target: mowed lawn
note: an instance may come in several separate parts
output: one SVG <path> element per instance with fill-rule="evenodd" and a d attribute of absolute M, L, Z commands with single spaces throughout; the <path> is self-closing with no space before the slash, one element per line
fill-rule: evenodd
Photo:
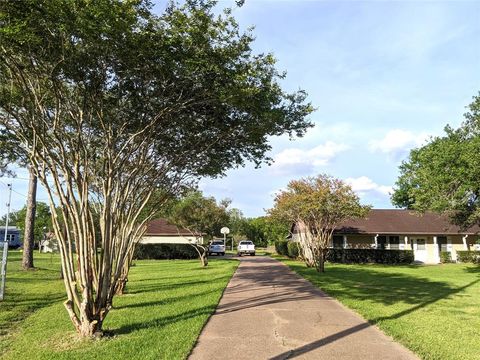
<path fill-rule="evenodd" d="M 424 359 L 480 359 L 480 267 L 466 264 L 450 264 L 426 266 L 358 265 L 347 265 L 327 264 L 325 273 L 321 274 L 297 261 L 280 259 L 299 274 L 365 318 Z"/>
<path fill-rule="evenodd" d="M 35 254 L 38 270 L 25 272 L 20 270 L 21 253 L 12 251 L 9 256 L 6 300 L 0 303 L 0 358 L 6 359 L 183 359 L 187 357 L 205 323 L 216 307 L 225 287 L 238 265 L 237 260 L 212 260 L 207 268 L 201 268 L 198 261 L 137 261 L 130 274 L 130 280 L 127 286 L 127 294 L 114 298 L 114 307 L 108 315 L 104 327 L 109 335 L 99 340 L 79 340 L 63 306 L 65 291 L 60 275 L 58 255 Z"/>

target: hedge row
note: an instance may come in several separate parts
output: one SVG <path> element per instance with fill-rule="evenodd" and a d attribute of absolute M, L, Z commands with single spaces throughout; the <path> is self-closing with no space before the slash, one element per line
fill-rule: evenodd
<path fill-rule="evenodd" d="M 139 260 L 146 259 L 153 259 L 157 260 L 162 259 L 193 259 L 198 258 L 198 254 L 192 246 L 188 244 L 138 244 L 136 248 L 134 258 Z"/>
<path fill-rule="evenodd" d="M 463 263 L 468 263 L 468 262 L 472 263 L 476 263 L 480 264 L 480 251 L 457 251 L 457 260 Z"/>
<path fill-rule="evenodd" d="M 412 250 L 391 250 L 369 249 L 329 249 L 327 256 L 327 261 L 335 263 L 371 263 L 394 264 L 411 264 L 414 260 L 414 255 Z"/>
<path fill-rule="evenodd" d="M 442 251 L 441 253 L 440 251 L 440 262 L 443 263 L 451 263 L 452 261 L 451 253 L 446 251 Z"/>
<path fill-rule="evenodd" d="M 283 240 L 279 240 L 275 241 L 275 249 L 277 253 L 277 254 L 281 255 L 288 256 L 288 243 L 291 241 Z"/>
<path fill-rule="evenodd" d="M 369 249 L 329 249 L 328 251 L 326 260 L 335 263 L 372 263 L 395 264 L 408 264 L 414 262 L 414 255 L 412 250 L 391 250 Z M 284 240 L 279 240 L 275 242 L 275 249 L 278 254 L 294 258 L 298 257 L 299 253 L 298 243 L 296 242 Z"/>
<path fill-rule="evenodd" d="M 299 245 L 297 242 L 289 241 L 287 246 L 288 248 L 288 257 L 293 258 L 297 258 L 299 255 Z"/>

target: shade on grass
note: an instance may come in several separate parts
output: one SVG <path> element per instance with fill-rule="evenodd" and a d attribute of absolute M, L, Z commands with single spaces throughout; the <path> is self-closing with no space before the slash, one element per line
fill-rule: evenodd
<path fill-rule="evenodd" d="M 422 359 L 480 359 L 480 267 L 466 264 L 450 264 L 430 266 L 355 265 L 328 264 L 325 274 L 320 274 L 298 261 L 282 259 L 289 267 L 321 289 L 361 315 L 366 319 L 419 355 Z"/>
<path fill-rule="evenodd" d="M 0 354 L 5 359 L 184 359 L 189 353 L 206 321 L 215 308 L 227 283 L 238 265 L 236 260 L 212 260 L 207 268 L 201 268 L 198 261 L 138 261 L 131 271 L 126 295 L 114 298 L 114 308 L 107 317 L 104 328 L 108 335 L 100 340 L 79 340 L 75 333 L 62 303 L 65 298 L 63 284 L 59 277 L 59 260 L 57 256 L 37 255 L 36 264 L 40 270 L 24 272 L 19 269 L 20 253 L 10 254 L 7 300 L 0 304 Z"/>

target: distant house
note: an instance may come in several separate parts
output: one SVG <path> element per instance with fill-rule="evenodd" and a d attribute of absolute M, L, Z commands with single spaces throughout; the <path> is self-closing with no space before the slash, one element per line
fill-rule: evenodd
<path fill-rule="evenodd" d="M 425 263 L 440 263 L 440 252 L 450 252 L 452 260 L 456 261 L 457 257 L 456 252 L 460 250 L 475 250 L 480 231 L 480 227 L 476 226 L 466 229 L 462 229 L 449 221 L 448 217 L 431 212 L 427 212 L 422 215 L 409 210 L 391 209 L 372 209 L 365 219 L 345 221 L 336 229 L 330 246 L 334 248 L 365 248 L 413 250 L 415 261 Z M 292 240 L 297 242 L 300 231 L 294 223 L 292 230 Z"/>
<path fill-rule="evenodd" d="M 22 237 L 20 229 L 15 226 L 8 226 L 7 235 L 7 239 L 9 246 L 9 247 L 16 248 L 21 247 L 23 243 L 22 241 Z M 4 243 L 3 242 L 5 238 L 5 226 L 0 226 L 0 243 Z"/>
<path fill-rule="evenodd" d="M 40 242 L 41 252 L 46 253 L 60 252 L 59 244 L 58 240 L 55 238 L 55 234 L 53 232 L 49 232 L 45 234 L 44 235 L 44 239 Z"/>
<path fill-rule="evenodd" d="M 166 219 L 160 218 L 150 221 L 147 225 L 147 230 L 140 242 L 142 244 L 163 244 L 167 243 L 172 244 L 179 244 L 196 243 L 198 240 L 201 244 L 203 241 L 203 236 L 197 236 L 190 231 L 189 230 L 180 228 L 170 223 Z"/>

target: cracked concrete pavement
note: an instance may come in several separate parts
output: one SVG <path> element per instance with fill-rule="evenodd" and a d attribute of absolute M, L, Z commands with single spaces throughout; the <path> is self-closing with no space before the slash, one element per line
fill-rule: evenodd
<path fill-rule="evenodd" d="M 418 359 L 414 354 L 368 323 L 359 316 L 336 301 L 290 270 L 287 266 L 276 260 L 268 257 L 241 258 L 241 263 L 228 285 L 216 310 L 204 328 L 189 358 L 193 360 L 230 359 L 270 359 L 274 360 L 293 359 L 355 359 L 409 360 Z"/>

